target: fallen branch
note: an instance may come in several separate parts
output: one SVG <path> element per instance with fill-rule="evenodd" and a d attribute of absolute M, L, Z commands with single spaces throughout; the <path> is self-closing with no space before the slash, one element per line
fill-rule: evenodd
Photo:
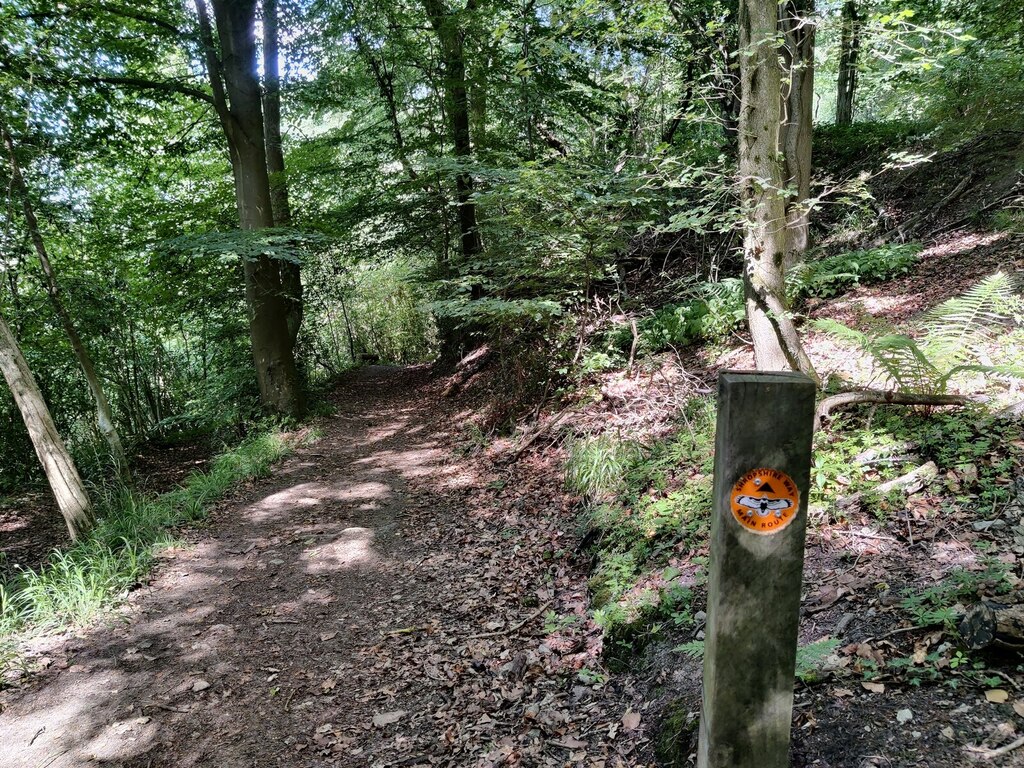
<path fill-rule="evenodd" d="M 899 489 L 909 496 L 919 490 L 939 476 L 938 466 L 932 461 L 930 461 L 901 476 L 878 485 L 866 492 L 859 492 L 837 499 L 834 505 L 836 509 L 846 509 L 858 503 L 867 495 L 874 495 L 883 496 Z M 867 538 L 896 541 L 888 537 L 851 531 L 851 535 Z"/>
<path fill-rule="evenodd" d="M 914 235 L 932 222 L 939 214 L 944 209 L 963 195 L 974 180 L 976 175 L 973 171 L 966 177 L 949 193 L 936 204 L 931 206 L 926 210 L 911 218 L 885 235 L 886 240 L 896 233 L 903 241 Z"/>
<path fill-rule="evenodd" d="M 970 747 L 970 750 L 984 760 L 993 760 L 1006 754 L 1024 745 L 1024 737 L 1020 737 L 1014 741 L 1004 746 L 997 749 L 990 749 L 975 747 Z"/>
<path fill-rule="evenodd" d="M 977 401 L 973 398 L 961 395 L 923 394 L 878 390 L 859 390 L 837 394 L 827 397 L 820 402 L 815 412 L 815 430 L 819 429 L 822 421 L 835 409 L 849 405 L 869 403 L 880 404 L 937 406 L 958 406 Z"/>
<path fill-rule="evenodd" d="M 431 631 L 434 627 L 431 625 L 426 625 L 424 626 L 412 626 L 396 629 L 384 631 L 381 632 L 382 636 L 392 636 L 406 634 L 411 634 L 426 631 Z"/>
<path fill-rule="evenodd" d="M 541 615 L 551 605 L 553 601 L 549 600 L 538 608 L 537 610 L 525 619 L 517 624 L 502 630 L 472 635 L 466 638 L 467 640 L 480 639 L 501 636 L 513 633 Z"/>
<path fill-rule="evenodd" d="M 919 467 L 897 478 L 879 484 L 873 491 L 878 494 L 885 495 L 897 490 L 901 490 L 908 494 L 916 492 L 933 480 L 938 477 L 939 471 L 934 461 L 929 461 Z"/>
<path fill-rule="evenodd" d="M 1020 196 L 1020 188 L 1024 179 L 1023 177 L 1013 185 L 1008 192 L 989 203 L 961 218 L 953 222 L 932 230 L 928 234 L 929 237 L 934 237 L 956 229 L 972 221 L 982 214 L 987 212 L 1003 204 Z"/>
<path fill-rule="evenodd" d="M 920 446 L 914 441 L 902 441 L 897 443 L 869 448 L 854 456 L 853 463 L 859 466 L 870 466 L 877 463 L 892 461 L 897 453 L 900 457 L 909 455 Z"/>
<path fill-rule="evenodd" d="M 500 463 L 505 464 L 513 463 L 540 437 L 544 434 L 549 432 L 569 415 L 578 413 L 578 411 L 567 409 L 548 421 L 543 425 L 534 430 L 532 434 L 511 452 L 508 456 L 500 458 Z"/>
<path fill-rule="evenodd" d="M 469 381 L 472 377 L 483 369 L 489 361 L 491 356 L 491 348 L 485 345 L 471 352 L 459 362 L 449 382 L 441 393 L 442 397 L 450 397 L 458 393 Z"/>
<path fill-rule="evenodd" d="M 984 601 L 969 608 L 958 628 L 961 635 L 970 649 L 975 650 L 994 645 L 1020 650 L 1024 647 L 1024 596 L 1018 594 L 1006 598 Z"/>

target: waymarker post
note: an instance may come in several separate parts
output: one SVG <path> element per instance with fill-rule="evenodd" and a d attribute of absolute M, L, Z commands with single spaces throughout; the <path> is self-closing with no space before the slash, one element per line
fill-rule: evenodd
<path fill-rule="evenodd" d="M 702 707 L 697 768 L 787 768 L 790 736 L 816 386 L 808 377 L 798 373 L 724 372 L 719 377 L 707 621 L 704 656 Z"/>

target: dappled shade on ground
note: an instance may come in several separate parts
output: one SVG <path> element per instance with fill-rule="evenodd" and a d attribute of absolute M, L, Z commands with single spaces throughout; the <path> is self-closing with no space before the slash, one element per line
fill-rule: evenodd
<path fill-rule="evenodd" d="M 635 697 L 626 687 L 572 686 L 558 673 L 581 648 L 542 641 L 542 610 L 561 586 L 574 585 L 562 566 L 548 568 L 553 532 L 528 508 L 520 522 L 485 503 L 494 497 L 483 480 L 449 460 L 450 415 L 416 389 L 420 372 L 370 368 L 353 376 L 338 392 L 340 415 L 327 422 L 325 438 L 281 463 L 272 479 L 257 484 L 215 512 L 211 529 L 190 546 L 168 551 L 152 582 L 109 622 L 51 650 L 57 660 L 40 680 L 4 699 L 0 765 L 72 767 L 95 761 L 126 765 L 427 765 L 432 758 L 467 765 L 520 753 L 536 764 L 561 765 L 572 753 L 590 763 L 614 757 L 608 764 L 627 764 L 636 736 L 621 733 L 620 719 Z"/>

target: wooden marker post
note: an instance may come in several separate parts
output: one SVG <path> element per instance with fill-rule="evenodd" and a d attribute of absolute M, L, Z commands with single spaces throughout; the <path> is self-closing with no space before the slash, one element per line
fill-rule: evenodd
<path fill-rule="evenodd" d="M 724 372 L 719 378 L 708 610 L 704 656 L 702 709 L 697 768 L 787 768 L 789 748 L 813 424 L 816 387 L 808 377 L 798 373 Z"/>

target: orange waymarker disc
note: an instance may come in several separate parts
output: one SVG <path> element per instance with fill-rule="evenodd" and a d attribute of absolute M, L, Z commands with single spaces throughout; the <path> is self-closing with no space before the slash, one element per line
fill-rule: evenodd
<path fill-rule="evenodd" d="M 786 474 L 777 470 L 766 468 L 758 468 L 745 473 L 733 486 L 731 492 L 731 507 L 734 518 L 743 526 L 754 533 L 763 534 L 773 534 L 785 528 L 795 516 L 799 506 L 799 491 L 794 481 Z"/>

